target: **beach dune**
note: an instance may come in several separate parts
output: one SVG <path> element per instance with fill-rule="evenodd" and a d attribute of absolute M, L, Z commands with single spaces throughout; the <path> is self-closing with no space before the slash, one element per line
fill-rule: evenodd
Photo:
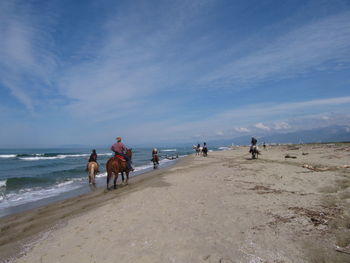
<path fill-rule="evenodd" d="M 279 262 L 350 262 L 347 247 L 350 243 L 350 144 L 320 144 L 268 146 L 257 160 L 252 160 L 247 147 L 234 147 L 230 150 L 209 153 L 208 157 L 190 155 L 182 159 L 174 166 L 132 178 L 130 185 L 111 191 L 100 189 L 93 193 L 70 199 L 9 217 L 0 220 L 0 255 L 3 260 L 13 257 L 14 262 Z"/>

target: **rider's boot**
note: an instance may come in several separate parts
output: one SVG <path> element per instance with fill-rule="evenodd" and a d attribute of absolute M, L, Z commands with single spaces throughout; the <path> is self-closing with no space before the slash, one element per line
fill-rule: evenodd
<path fill-rule="evenodd" d="M 130 171 L 134 171 L 134 168 L 130 165 L 132 164 L 128 163 L 128 170 Z"/>

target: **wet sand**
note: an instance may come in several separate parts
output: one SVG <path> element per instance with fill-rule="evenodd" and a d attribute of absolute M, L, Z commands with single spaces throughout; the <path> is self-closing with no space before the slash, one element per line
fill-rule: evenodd
<path fill-rule="evenodd" d="M 247 147 L 236 147 L 229 151 L 213 152 L 206 157 L 192 155 L 181 160 L 174 166 L 132 178 L 130 184 L 108 192 L 100 188 L 94 192 L 9 217 L 0 220 L 0 258 L 5 259 L 18 254 L 17 262 L 277 262 L 350 262 L 350 251 L 346 248 L 350 243 L 350 144 L 309 144 L 311 145 L 271 146 L 264 150 L 258 160 L 251 160 Z"/>

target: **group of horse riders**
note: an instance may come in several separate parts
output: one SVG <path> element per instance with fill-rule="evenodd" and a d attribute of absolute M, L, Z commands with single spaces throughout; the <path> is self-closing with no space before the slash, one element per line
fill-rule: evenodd
<path fill-rule="evenodd" d="M 112 145 L 110 149 L 114 152 L 115 156 L 122 156 L 125 160 L 127 164 L 127 169 L 130 171 L 134 171 L 134 169 L 131 164 L 131 160 L 127 154 L 126 153 L 127 149 L 125 145 L 122 142 L 122 138 L 118 136 L 116 139 L 118 141 Z M 86 170 L 88 169 L 88 166 L 90 162 L 95 162 L 99 168 L 99 166 L 97 160 L 97 154 L 95 149 L 93 149 L 89 159 L 88 162 Z M 159 165 L 158 158 L 158 151 L 155 147 L 152 151 L 152 162 L 153 160 L 156 161 Z"/>
<path fill-rule="evenodd" d="M 202 148 L 199 143 L 197 145 L 195 149 L 196 151 L 196 155 L 199 155 L 201 151 L 204 157 L 205 156 L 206 158 L 208 151 L 208 149 L 206 145 L 206 141 L 205 143 L 204 141 L 203 146 Z"/>
<path fill-rule="evenodd" d="M 127 164 L 127 169 L 130 171 L 134 171 L 133 167 L 131 166 L 131 162 L 130 158 L 126 155 L 127 148 L 126 147 L 122 142 L 122 138 L 121 137 L 118 137 L 116 138 L 117 142 L 112 145 L 110 149 L 114 152 L 114 156 L 122 156 L 125 160 Z M 95 149 L 93 149 L 91 154 L 89 158 L 86 170 L 88 169 L 88 166 L 90 162 L 95 162 L 98 166 L 99 167 L 97 160 L 97 154 Z"/>
<path fill-rule="evenodd" d="M 128 171 L 134 171 L 134 169 L 131 164 L 131 158 L 126 154 L 127 150 L 126 146 L 122 143 L 122 138 L 118 136 L 116 139 L 118 141 L 112 145 L 110 149 L 114 152 L 115 156 L 121 156 L 126 162 L 126 167 Z M 93 149 L 88 161 L 87 165 L 86 170 L 88 170 L 89 164 L 92 163 L 96 163 L 97 165 L 97 170 L 94 172 L 98 173 L 99 167 L 97 160 L 97 154 L 95 149 Z M 159 164 L 158 159 L 158 151 L 155 147 L 152 151 L 152 160 L 155 165 L 155 163 Z M 251 139 L 251 144 L 250 151 L 248 152 L 252 153 L 254 148 L 255 148 L 257 143 L 257 139 L 253 136 Z M 203 157 L 204 156 L 206 156 L 208 151 L 205 141 L 202 148 Z M 199 153 L 200 149 L 200 144 L 198 144 L 196 148 L 197 153 Z"/>

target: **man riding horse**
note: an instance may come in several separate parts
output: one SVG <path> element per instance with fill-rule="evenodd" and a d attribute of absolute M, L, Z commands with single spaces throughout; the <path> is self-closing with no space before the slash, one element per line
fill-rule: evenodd
<path fill-rule="evenodd" d="M 117 155 L 123 156 L 127 163 L 127 169 L 130 171 L 134 171 L 134 170 L 131 165 L 131 161 L 129 157 L 126 154 L 127 149 L 123 143 L 122 142 L 121 143 L 122 139 L 121 137 L 118 137 L 116 138 L 117 142 L 111 146 L 111 150 Z"/>
<path fill-rule="evenodd" d="M 152 160 L 154 169 L 156 169 L 157 165 L 159 165 L 158 151 L 155 147 L 152 151 L 152 157 L 151 162 Z"/>
<path fill-rule="evenodd" d="M 253 149 L 254 145 L 255 147 L 257 143 L 257 139 L 255 137 L 251 137 L 251 145 L 249 153 L 250 152 L 251 153 Z"/>
<path fill-rule="evenodd" d="M 93 149 L 87 164 L 86 169 L 86 170 L 89 174 L 89 183 L 95 185 L 95 177 L 96 175 L 99 171 L 99 165 L 97 162 L 97 154 L 95 149 Z"/>
<path fill-rule="evenodd" d="M 260 152 L 256 144 L 257 144 L 257 139 L 254 137 L 252 137 L 251 140 L 251 146 L 249 152 L 250 153 L 252 154 L 252 159 L 255 159 L 259 157 L 257 156 L 261 153 Z"/>

